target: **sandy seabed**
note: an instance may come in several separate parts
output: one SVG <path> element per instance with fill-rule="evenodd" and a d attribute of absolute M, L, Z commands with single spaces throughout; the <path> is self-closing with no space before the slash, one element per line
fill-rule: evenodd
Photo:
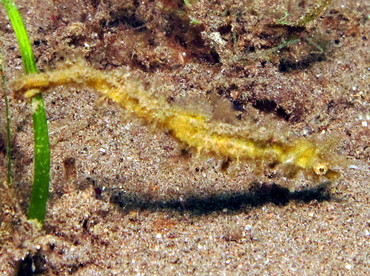
<path fill-rule="evenodd" d="M 0 274 L 5 275 L 67 275 L 120 275 L 124 274 L 161 275 L 367 275 L 370 270 L 370 211 L 369 166 L 370 150 L 369 33 L 369 8 L 364 1 L 333 1 L 323 14 L 304 28 L 276 24 L 288 12 L 287 22 L 295 22 L 312 7 L 313 1 L 190 1 L 190 8 L 179 1 L 52 1 L 17 1 L 29 32 L 39 69 L 43 71 L 51 70 L 66 60 L 84 59 L 97 69 L 108 70 L 120 68 L 131 71 L 149 88 L 153 89 L 153 97 L 165 97 L 170 104 L 201 110 L 216 119 L 232 124 L 254 121 L 257 134 L 265 128 L 280 135 L 315 137 L 319 141 L 332 136 L 338 141 L 333 150 L 333 160 L 337 154 L 347 161 L 337 166 L 342 178 L 331 183 L 299 174 L 293 178 L 287 178 L 279 168 L 272 168 L 252 161 L 238 162 L 209 154 L 200 154 L 177 141 L 166 131 L 146 124 L 110 101 L 102 101 L 94 91 L 71 86 L 58 87 L 43 96 L 47 107 L 52 156 L 50 197 L 44 229 L 40 230 L 25 218 L 33 176 L 32 122 L 29 102 L 10 93 L 15 182 L 11 187 L 1 186 L 0 243 Z M 9 87 L 22 73 L 22 64 L 12 30 L 3 11 L 0 15 L 0 31 Z M 0 143 L 4 144 L 6 135 L 4 101 L 0 102 Z M 0 178 L 6 180 L 6 148 L 0 145 Z"/>

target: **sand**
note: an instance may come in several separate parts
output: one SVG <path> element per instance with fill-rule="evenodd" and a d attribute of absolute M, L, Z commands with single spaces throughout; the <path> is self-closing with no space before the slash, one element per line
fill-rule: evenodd
<path fill-rule="evenodd" d="M 288 179 L 281 168 L 269 168 L 252 160 L 239 162 L 210 154 L 199 153 L 173 138 L 169 132 L 145 123 L 109 100 L 103 100 L 92 90 L 70 86 L 54 88 L 44 95 L 47 110 L 52 154 L 50 197 L 44 228 L 40 229 L 25 218 L 33 176 L 32 120 L 29 102 L 9 91 L 12 118 L 14 182 L 10 187 L 4 183 L 1 187 L 0 242 L 0 271 L 2 275 L 120 275 L 127 274 L 150 275 L 368 275 L 370 267 L 370 208 L 369 169 L 370 163 L 369 22 L 366 1 L 333 1 L 323 14 L 304 28 L 294 28 L 275 24 L 288 12 L 287 22 L 296 22 L 312 5 L 313 1 L 216 1 L 190 1 L 190 7 L 185 7 L 181 1 L 38 1 L 17 1 L 30 35 L 39 69 L 43 71 L 51 70 L 66 60 L 84 59 L 93 67 L 104 70 L 130 70 L 147 87 L 153 90 L 153 97 L 166 97 L 169 103 L 211 114 L 214 118 L 232 124 L 255 123 L 257 136 L 263 127 L 279 137 L 287 133 L 292 136 L 314 138 L 321 141 L 334 136 L 337 142 L 331 155 L 335 161 L 339 155 L 342 159 L 337 168 L 342 178 L 332 182 L 299 174 Z M 22 65 L 14 35 L 2 9 L 0 16 L 0 31 L 8 85 L 22 74 Z M 6 180 L 6 148 L 0 144 L 0 180 Z M 4 103 L 2 99 L 0 139 L 6 141 Z"/>

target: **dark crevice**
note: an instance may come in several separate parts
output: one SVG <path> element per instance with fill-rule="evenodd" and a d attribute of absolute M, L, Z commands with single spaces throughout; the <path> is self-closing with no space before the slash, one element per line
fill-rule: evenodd
<path fill-rule="evenodd" d="M 285 109 L 281 107 L 278 107 L 276 110 L 276 115 L 281 118 L 282 118 L 287 121 L 289 121 L 289 120 L 291 116 L 289 113 L 287 113 Z"/>
<path fill-rule="evenodd" d="M 132 8 L 122 8 L 111 12 L 110 15 L 111 19 L 108 23 L 109 28 L 110 27 L 117 27 L 121 24 L 123 24 L 129 27 L 136 29 L 145 25 L 145 22 L 136 15 L 136 10 Z M 142 31 L 147 28 L 141 28 L 138 30 Z"/>
<path fill-rule="evenodd" d="M 254 104 L 252 104 L 253 107 L 264 112 L 266 112 L 270 113 L 274 111 L 277 106 L 276 102 L 272 100 L 264 99 L 260 100 L 256 100 Z"/>
<path fill-rule="evenodd" d="M 237 100 L 233 100 L 232 102 L 232 106 L 234 110 L 239 111 L 245 112 L 246 111 L 244 107 L 244 102 L 242 101 Z"/>
<path fill-rule="evenodd" d="M 34 254 L 27 254 L 26 257 L 21 259 L 19 263 L 18 270 L 16 274 L 18 276 L 26 276 L 39 275 L 45 273 L 47 269 L 46 270 L 45 263 L 46 265 L 46 260 L 44 255 L 42 255 L 41 250 L 39 250 Z"/>
<path fill-rule="evenodd" d="M 314 63 L 324 61 L 325 59 L 325 55 L 323 54 L 311 54 L 297 61 L 292 61 L 288 59 L 280 59 L 278 67 L 279 72 L 286 73 L 288 73 L 292 71 L 303 70 L 304 70 L 312 66 Z"/>
<path fill-rule="evenodd" d="M 7 152 L 5 140 L 4 136 L 6 135 L 2 135 L 0 132 L 0 153 L 4 155 L 6 155 Z"/>
<path fill-rule="evenodd" d="M 255 108 L 263 112 L 270 113 L 272 113 L 281 118 L 282 118 L 288 122 L 291 117 L 292 116 L 288 113 L 286 111 L 283 107 L 279 106 L 278 105 L 274 100 L 264 99 L 258 99 L 260 100 L 255 100 L 253 104 L 251 105 Z"/>

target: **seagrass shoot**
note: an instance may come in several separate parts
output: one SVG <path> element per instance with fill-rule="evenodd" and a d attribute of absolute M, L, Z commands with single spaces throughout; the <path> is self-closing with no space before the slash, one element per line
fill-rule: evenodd
<path fill-rule="evenodd" d="M 46 208 L 49 192 L 50 170 L 50 148 L 46 115 L 42 96 L 41 94 L 31 98 L 33 124 L 34 136 L 34 178 L 32 187 L 29 207 L 27 217 L 28 219 L 37 220 L 41 225 L 44 221 L 46 213 Z M 14 1 L 12 0 L 2 0 L 7 15 L 14 31 L 22 58 L 24 71 L 28 76 L 38 72 L 34 56 L 28 35 L 20 13 Z M 11 174 L 11 163 L 8 167 L 8 174 Z M 8 140 L 10 140 L 10 130 L 8 133 Z M 10 176 L 8 179 L 12 179 Z"/>

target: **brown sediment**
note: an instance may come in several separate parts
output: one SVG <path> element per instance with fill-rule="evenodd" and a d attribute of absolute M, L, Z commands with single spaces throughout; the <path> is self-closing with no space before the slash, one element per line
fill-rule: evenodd
<path fill-rule="evenodd" d="M 236 162 L 209 155 L 198 155 L 165 131 L 155 131 L 111 101 L 99 101 L 100 95 L 92 90 L 72 85 L 52 88 L 44 97 L 47 108 L 52 150 L 52 178 L 48 211 L 44 231 L 38 231 L 27 223 L 23 215 L 27 207 L 32 179 L 32 160 L 33 142 L 31 113 L 27 101 L 10 98 L 14 149 L 15 197 L 2 188 L 0 219 L 1 223 L 0 272 L 5 275 L 21 274 L 20 269 L 37 269 L 37 273 L 60 275 L 129 274 L 264 274 L 279 275 L 283 274 L 366 275 L 369 270 L 368 254 L 369 242 L 369 183 L 370 133 L 368 79 L 369 23 L 365 1 L 333 1 L 325 13 L 302 30 L 276 26 L 276 21 L 289 12 L 289 22 L 297 22 L 317 1 L 194 1 L 180 20 L 174 9 L 185 10 L 179 1 L 68 1 L 30 1 L 18 0 L 18 4 L 31 38 L 39 68 L 48 71 L 67 58 L 84 58 L 93 67 L 109 71 L 130 66 L 130 73 L 139 70 L 144 87 L 158 87 L 152 97 L 167 99 L 170 104 L 208 114 L 212 120 L 226 121 L 239 126 L 250 120 L 254 123 L 257 136 L 271 137 L 271 131 L 288 132 L 285 142 L 291 137 L 321 138 L 335 132 L 339 141 L 334 151 L 348 159 L 349 164 L 340 169 L 342 176 L 340 180 L 315 186 L 302 174 L 287 179 L 273 163 L 258 170 L 258 162 Z M 0 31 L 2 36 L 7 80 L 19 77 L 21 61 L 13 34 L 4 15 L 0 12 Z M 6 179 L 5 153 L 0 151 L 0 178 Z M 232 108 L 221 107 L 208 99 L 215 96 L 228 103 Z M 201 27 L 191 28 L 184 16 L 194 18 L 201 23 Z M 275 50 L 289 40 L 300 39 L 299 43 Z M 170 3 L 171 7 L 167 11 L 157 4 Z M 72 168 L 64 161 L 71 158 L 75 160 Z M 135 18 L 135 24 L 130 24 L 126 18 Z M 325 50 L 321 55 L 314 43 Z M 0 100 L 0 111 L 4 110 L 4 104 Z"/>

